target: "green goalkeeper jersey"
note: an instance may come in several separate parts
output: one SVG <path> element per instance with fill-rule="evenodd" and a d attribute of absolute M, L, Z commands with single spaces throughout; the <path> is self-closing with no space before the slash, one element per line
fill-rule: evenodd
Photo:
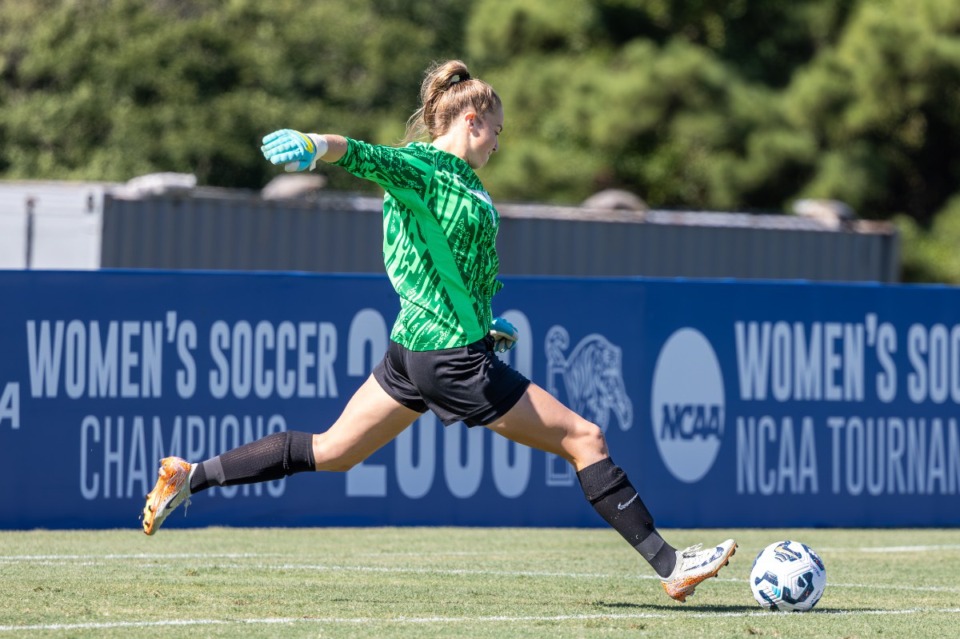
<path fill-rule="evenodd" d="M 497 279 L 499 264 L 495 243 L 499 222 L 499 215 L 478 177 L 466 161 L 429 144 L 415 142 L 403 148 L 374 145 L 349 138 L 347 152 L 336 164 L 354 175 L 377 183 L 385 189 L 383 253 L 386 271 L 400 298 L 401 310 L 392 330 L 391 339 L 413 351 L 437 350 L 467 345 L 483 338 L 488 332 L 492 318 L 491 299 L 502 286 Z"/>

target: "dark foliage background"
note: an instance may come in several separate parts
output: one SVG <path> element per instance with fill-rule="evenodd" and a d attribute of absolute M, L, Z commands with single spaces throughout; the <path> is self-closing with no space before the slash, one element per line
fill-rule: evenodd
<path fill-rule="evenodd" d="M 910 281 L 960 282 L 960 4 L 953 0 L 494 0 L 304 2 L 289 0 L 6 0 L 0 4 L 0 178 L 122 180 L 157 171 L 190 172 L 204 184 L 258 189 L 277 173 L 256 151 L 263 133 L 282 127 L 343 134 L 379 143 L 397 144 L 416 101 L 423 70 L 432 61 L 456 56 L 496 87 L 505 103 L 506 123 L 499 156 L 483 172 L 484 181 L 497 200 L 578 203 L 601 188 L 624 188 L 641 196 L 653 208 L 787 212 L 793 199 L 812 197 L 844 200 L 864 218 L 896 221 L 903 234 L 904 277 Z M 325 167 L 332 188 L 355 190 L 369 187 L 339 171 Z"/>

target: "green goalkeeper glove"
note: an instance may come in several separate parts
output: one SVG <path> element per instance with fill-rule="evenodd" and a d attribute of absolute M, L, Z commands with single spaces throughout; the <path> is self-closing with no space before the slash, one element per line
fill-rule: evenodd
<path fill-rule="evenodd" d="M 502 353 L 508 351 L 514 347 L 518 338 L 518 333 L 515 327 L 509 322 L 501 317 L 497 317 L 491 323 L 489 333 L 494 340 L 493 352 Z"/>
<path fill-rule="evenodd" d="M 282 129 L 269 134 L 263 138 L 261 150 L 265 158 L 275 165 L 283 164 L 287 172 L 310 170 L 314 169 L 318 158 L 326 154 L 328 147 L 326 139 L 317 134 L 306 134 L 290 129 Z"/>

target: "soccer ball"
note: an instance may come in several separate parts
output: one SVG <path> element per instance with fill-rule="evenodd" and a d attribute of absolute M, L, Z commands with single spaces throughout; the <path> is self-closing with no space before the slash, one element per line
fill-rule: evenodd
<path fill-rule="evenodd" d="M 803 612 L 812 609 L 820 599 L 826 586 L 826 571 L 823 561 L 810 547 L 797 541 L 783 540 L 771 544 L 762 550 L 755 559 L 750 575 L 750 586 L 755 599 L 764 608 L 770 610 Z"/>

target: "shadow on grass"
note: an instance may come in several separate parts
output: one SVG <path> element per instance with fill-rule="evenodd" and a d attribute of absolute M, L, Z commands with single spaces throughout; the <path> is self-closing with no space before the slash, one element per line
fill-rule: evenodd
<path fill-rule="evenodd" d="M 705 605 L 670 603 L 661 604 L 653 603 L 637 603 L 594 601 L 591 605 L 598 608 L 607 610 L 658 612 L 701 613 L 710 612 L 723 614 L 735 613 L 740 614 L 763 611 L 757 606 L 741 605 Z"/>
<path fill-rule="evenodd" d="M 737 615 L 762 617 L 781 618 L 802 615 L 831 616 L 845 616 L 853 614 L 874 614 L 889 613 L 894 614 L 898 611 L 866 606 L 854 606 L 842 608 L 816 606 L 813 610 L 803 612 L 789 611 L 769 611 L 754 605 L 721 605 L 713 604 L 709 605 L 657 603 L 636 603 L 595 601 L 590 604 L 599 609 L 609 611 L 663 614 L 667 613 L 690 614 L 708 614 L 737 616 Z"/>

